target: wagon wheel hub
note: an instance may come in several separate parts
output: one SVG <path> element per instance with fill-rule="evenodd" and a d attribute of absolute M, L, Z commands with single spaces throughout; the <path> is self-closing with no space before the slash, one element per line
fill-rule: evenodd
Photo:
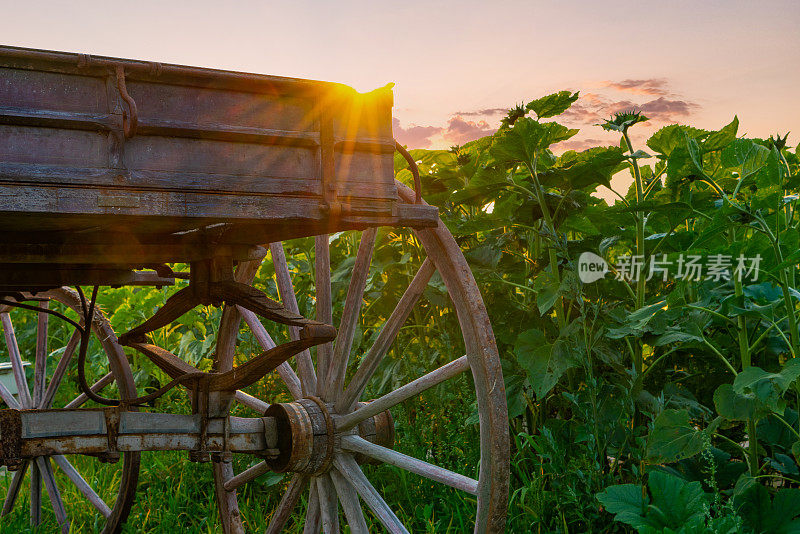
<path fill-rule="evenodd" d="M 264 415 L 275 419 L 278 455 L 266 460 L 272 470 L 278 472 L 294 472 L 318 475 L 329 470 L 336 453 L 340 451 L 339 443 L 343 435 L 356 435 L 373 443 L 391 449 L 394 445 L 394 421 L 388 409 L 360 422 L 357 427 L 342 432 L 337 431 L 336 424 L 337 415 L 332 404 L 327 404 L 317 397 L 307 397 L 298 401 L 271 405 Z M 356 454 L 356 460 L 360 463 L 370 463 L 374 461 Z M 358 403 L 362 406 L 367 403 Z"/>

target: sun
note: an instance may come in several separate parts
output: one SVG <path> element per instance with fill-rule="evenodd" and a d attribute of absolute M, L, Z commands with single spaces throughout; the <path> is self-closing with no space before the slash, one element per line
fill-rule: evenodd
<path fill-rule="evenodd" d="M 386 85 L 385 81 L 381 82 L 375 79 L 371 78 L 359 78 L 350 80 L 347 84 L 355 90 L 360 93 L 367 93 Z"/>

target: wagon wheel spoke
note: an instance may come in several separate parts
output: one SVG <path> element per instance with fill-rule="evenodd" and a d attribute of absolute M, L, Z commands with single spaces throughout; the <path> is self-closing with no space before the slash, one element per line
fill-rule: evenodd
<path fill-rule="evenodd" d="M 347 388 L 337 401 L 336 408 L 339 413 L 344 413 L 350 410 L 363 393 L 369 381 L 372 377 L 397 336 L 400 330 L 424 291 L 435 270 L 433 262 L 426 258 L 381 330 L 377 339 L 361 360 L 359 367 L 349 383 Z"/>
<path fill-rule="evenodd" d="M 214 462 L 212 467 L 215 484 L 215 491 L 219 504 L 220 514 L 228 519 L 228 522 L 223 525 L 224 534 L 244 534 L 244 530 L 238 505 L 237 496 L 235 491 L 226 491 L 223 486 L 224 481 L 228 480 L 233 477 L 233 468 L 231 463 L 227 462 Z"/>
<path fill-rule="evenodd" d="M 424 477 L 467 492 L 477 496 L 478 481 L 451 471 L 370 442 L 357 435 L 342 436 L 342 449 L 362 454 L 383 462 L 417 474 Z"/>
<path fill-rule="evenodd" d="M 332 305 L 329 238 L 328 234 L 315 236 L 316 310 L 316 320 L 326 324 L 332 324 Z M 327 372 L 332 351 L 332 343 L 326 343 L 317 346 L 317 386 L 316 393 L 321 395 L 323 386 L 327 381 Z"/>
<path fill-rule="evenodd" d="M 323 534 L 339 534 L 338 507 L 337 497 L 335 490 L 331 481 L 327 474 L 315 478 L 319 495 Z"/>
<path fill-rule="evenodd" d="M 269 406 L 269 404 L 238 389 L 235 393 L 235 399 L 240 403 L 252 409 L 261 414 L 263 414 Z"/>
<path fill-rule="evenodd" d="M 18 410 L 22 408 L 18 401 L 14 397 L 12 393 L 8 390 L 4 384 L 0 383 L 0 397 L 6 404 L 10 408 Z"/>
<path fill-rule="evenodd" d="M 52 376 L 42 399 L 39 405 L 39 409 L 46 409 L 50 407 L 56 392 L 59 387 L 68 368 L 70 362 L 80 341 L 81 336 L 79 331 L 75 330 L 69 340 Z"/>
<path fill-rule="evenodd" d="M 334 484 L 338 496 L 346 517 L 348 525 L 352 534 L 370 534 L 362 511 L 357 493 L 354 487 L 336 470 L 331 470 L 329 473 Z"/>
<path fill-rule="evenodd" d="M 97 393 L 115 380 L 113 373 L 109 372 L 92 385 L 90 388 L 92 392 Z M 74 409 L 79 407 L 89 400 L 88 396 L 83 392 L 65 406 L 65 409 Z"/>
<path fill-rule="evenodd" d="M 0 314 L 0 319 L 2 326 L 15 380 L 17 386 L 20 403 L 23 408 L 32 408 L 32 401 L 24 370 L 13 326 L 8 312 L 4 312 Z"/>
<path fill-rule="evenodd" d="M 270 250 L 276 275 L 278 289 L 283 305 L 293 312 L 299 314 L 299 309 L 283 247 L 281 242 L 270 243 Z M 317 383 L 317 377 L 309 350 L 305 350 L 295 357 L 302 387 L 302 396 L 308 395 L 316 391 Z M 299 328 L 290 325 L 289 330 L 291 338 L 295 340 L 299 339 Z"/>
<path fill-rule="evenodd" d="M 110 518 L 112 511 L 105 502 L 91 487 L 83 478 L 80 474 L 64 455 L 54 455 L 52 459 L 87 499 L 105 518 Z"/>
<path fill-rule="evenodd" d="M 463 372 L 470 368 L 467 356 L 463 356 L 383 396 L 348 414 L 339 417 L 336 422 L 337 430 L 341 432 L 351 429 L 362 421 L 379 413 L 389 409 Z"/>
<path fill-rule="evenodd" d="M 319 534 L 321 527 L 321 514 L 318 490 L 314 478 L 311 478 L 310 483 L 308 507 L 306 513 L 303 534 Z"/>
<path fill-rule="evenodd" d="M 47 357 L 48 353 L 47 346 L 47 339 L 49 319 L 49 314 L 42 312 L 37 315 L 37 335 L 35 359 L 32 407 L 39 407 L 45 392 L 45 384 L 47 372 Z M 41 301 L 37 304 L 41 309 L 46 309 L 50 306 L 48 301 Z"/>
<path fill-rule="evenodd" d="M 4 516 L 11 512 L 13 508 L 22 485 L 29 462 L 24 462 L 20 469 L 15 472 L 4 500 L 2 511 L 2 516 Z"/>
<path fill-rule="evenodd" d="M 337 456 L 334 460 L 334 465 L 339 472 L 353 485 L 362 499 L 373 512 L 388 531 L 393 534 L 407 534 L 408 530 L 404 526 L 377 491 L 371 484 L 358 466 L 358 465 L 351 455 L 342 454 Z"/>
<path fill-rule="evenodd" d="M 237 309 L 249 327 L 261 347 L 265 350 L 270 350 L 277 346 L 255 313 L 249 310 L 237 306 Z M 303 392 L 300 378 L 291 367 L 288 362 L 283 362 L 276 370 L 288 389 L 294 399 L 298 399 L 303 397 Z M 298 327 L 290 327 L 296 330 Z M 295 356 L 296 360 L 300 355 Z M 299 340 L 299 336 L 295 338 Z"/>
<path fill-rule="evenodd" d="M 248 483 L 271 470 L 268 464 L 264 461 L 263 461 L 247 469 L 241 473 L 228 479 L 224 484 L 225 491 L 233 491 L 244 484 Z"/>
<path fill-rule="evenodd" d="M 365 230 L 362 234 L 351 277 L 336 341 L 326 374 L 326 382 L 321 396 L 327 399 L 338 395 L 342 391 L 355 331 L 357 326 L 372 257 L 377 233 L 377 229 L 373 227 Z"/>
<path fill-rule="evenodd" d="M 69 522 L 61 495 L 55 480 L 51 465 L 48 458 L 44 457 L 36 457 L 36 463 L 39 468 L 46 489 L 51 502 L 54 513 L 61 528 L 62 534 L 69 534 Z"/>
<path fill-rule="evenodd" d="M 283 528 L 290 517 L 300 498 L 309 483 L 309 478 L 307 475 L 295 474 L 289 484 L 266 530 L 266 534 L 278 534 Z"/>
<path fill-rule="evenodd" d="M 30 492 L 30 522 L 31 526 L 38 526 L 41 522 L 41 502 L 42 480 L 42 475 L 41 470 L 37 462 L 34 459 L 31 463 Z"/>

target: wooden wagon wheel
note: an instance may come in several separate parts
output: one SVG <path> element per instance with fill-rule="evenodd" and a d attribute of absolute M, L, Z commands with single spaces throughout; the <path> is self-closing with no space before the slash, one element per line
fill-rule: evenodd
<path fill-rule="evenodd" d="M 3 502 L 2 515 L 6 516 L 12 512 L 27 478 L 29 488 L 30 524 L 35 527 L 42 522 L 42 483 L 50 500 L 55 517 L 63 533 L 70 531 L 70 516 L 61 493 L 65 488 L 79 495 L 83 505 L 88 502 L 98 515 L 95 525 L 99 525 L 103 533 L 118 532 L 129 514 L 135 493 L 139 470 L 140 456 L 138 452 L 127 452 L 118 457 L 108 456 L 95 458 L 92 472 L 112 481 L 112 488 L 103 492 L 105 500 L 92 485 L 92 477 L 87 481 L 66 455 L 42 456 L 24 462 L 13 475 Z M 65 403 L 61 391 L 67 384 L 65 375 L 80 343 L 80 333 L 75 330 L 57 361 L 48 383 L 49 356 L 53 347 L 48 347 L 48 323 L 51 315 L 21 310 L 16 313 L 31 313 L 37 316 L 37 337 L 32 388 L 28 385 L 9 310 L 14 309 L 2 305 L 0 312 L 7 350 L 18 391 L 18 402 L 6 388 L 0 385 L 0 395 L 7 406 L 17 409 L 55 409 L 57 403 L 61 409 L 78 409 L 89 399 L 83 393 Z M 91 387 L 96 393 L 115 381 L 121 398 L 132 398 L 135 394 L 134 381 L 125 355 L 110 325 L 100 311 L 96 309 L 92 324 L 92 332 L 108 357 L 110 371 Z M 73 289 L 61 288 L 37 294 L 40 307 L 49 307 L 49 301 L 59 302 L 81 314 L 81 303 L 78 295 Z M 73 485 L 69 489 L 57 483 L 53 463 Z"/>
<path fill-rule="evenodd" d="M 317 347 L 316 373 L 308 351 L 296 356 L 297 374 L 286 362 L 277 370 L 297 402 L 270 406 L 267 413 L 285 421 L 282 432 L 292 431 L 290 451 L 280 450 L 282 458 L 267 460 L 236 475 L 230 463 L 215 463 L 214 471 L 217 499 L 225 533 L 244 533 L 235 489 L 270 470 L 295 471 L 267 529 L 267 534 L 281 532 L 303 494 L 309 492 L 304 533 L 339 532 L 338 502 L 353 533 L 368 532 L 360 501 L 368 507 L 389 532 L 407 532 L 388 504 L 367 479 L 355 458 L 359 457 L 385 462 L 430 479 L 477 495 L 476 532 L 498 532 L 504 529 L 508 493 L 509 445 L 506 403 L 500 361 L 485 307 L 464 257 L 446 227 L 440 222 L 438 227 L 414 231 L 428 255 L 369 351 L 362 357 L 360 367 L 347 382 L 345 374 L 359 314 L 376 234 L 375 228 L 363 231 L 335 342 Z M 394 451 L 391 447 L 393 424 L 386 414 L 390 408 L 466 370 L 472 370 L 479 414 L 481 458 L 478 481 Z M 439 271 L 457 313 L 467 354 L 367 404 L 358 403 L 368 383 L 435 271 Z M 224 312 L 217 345 L 220 370 L 231 369 L 240 320 L 244 320 L 266 350 L 274 344 L 254 314 L 240 308 L 228 308 Z M 332 324 L 328 235 L 316 237 L 317 320 Z M 279 288 L 284 305 L 294 311 L 298 310 L 282 243 L 272 243 L 271 250 Z M 237 391 L 237 401 L 263 412 L 270 404 Z M 242 265 L 237 275 L 241 282 L 251 283 L 258 267 L 258 262 Z M 365 440 L 362 432 L 365 422 L 384 429 L 384 436 Z M 403 201 L 414 202 L 414 192 L 398 183 Z M 319 444 L 319 427 L 327 427 L 327 443 Z M 310 442 L 302 441 L 304 418 Z"/>

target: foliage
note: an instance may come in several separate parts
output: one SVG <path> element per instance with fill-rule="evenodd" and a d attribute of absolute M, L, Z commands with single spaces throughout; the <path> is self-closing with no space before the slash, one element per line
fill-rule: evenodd
<path fill-rule="evenodd" d="M 502 360 L 512 441 L 510 532 L 781 532 L 800 532 L 800 384 L 797 263 L 800 258 L 800 159 L 784 135 L 754 140 L 740 135 L 738 117 L 714 132 L 676 123 L 657 130 L 646 142 L 646 151 L 634 146 L 630 134 L 648 119 L 636 111 L 617 114 L 598 127 L 620 134 L 619 145 L 560 152 L 557 144 L 578 133 L 557 121 L 579 96 L 566 90 L 512 108 L 497 133 L 449 150 L 411 150 L 420 169 L 424 199 L 435 205 L 466 256 L 490 314 Z M 403 452 L 455 470 L 479 463 L 476 417 L 467 377 L 407 404 L 394 415 Z M 376 396 L 464 353 L 455 317 L 440 277 L 434 276 L 367 394 Z M 365 295 L 364 315 L 355 334 L 354 354 L 364 354 L 423 260 L 411 231 L 380 229 Z M 438 485 L 424 485 L 401 470 L 381 465 L 373 473 L 380 490 L 395 495 L 399 514 L 417 531 L 468 531 L 475 501 Z M 211 365 L 220 313 L 213 308 L 198 308 L 170 327 L 155 333 L 157 345 L 175 347 L 180 356 L 204 369 Z M 104 292 L 102 303 L 118 332 L 143 319 L 162 304 L 171 291 L 122 288 Z M 302 314 L 313 317 L 313 238 L 284 243 Z M 356 232 L 331 235 L 335 315 L 340 314 L 358 241 Z M 278 500 L 285 480 L 275 480 L 245 493 L 245 519 L 263 530 L 267 516 L 261 506 Z M 609 273 L 595 282 L 582 282 L 578 257 L 588 251 L 608 262 Z M 166 377 L 134 354 L 130 354 L 140 391 L 156 387 Z M 619 200 L 610 205 L 594 193 L 621 172 L 631 177 L 629 191 L 613 191 Z M 198 516 L 214 519 L 210 475 L 192 472 L 187 475 L 208 489 Z M 278 399 L 287 393 L 270 377 L 251 387 L 252 394 Z M 256 282 L 277 299 L 274 275 L 266 261 Z M 237 358 L 246 359 L 257 347 L 254 338 L 243 330 Z M 188 410 L 185 398 L 177 393 L 158 400 L 160 407 Z M 92 377 L 108 372 L 96 347 L 90 358 Z M 407 161 L 396 156 L 396 179 L 411 183 Z M 21 322 L 20 339 L 35 340 L 35 325 Z M 147 478 L 147 501 L 162 483 Z M 717 266 L 698 275 L 692 265 Z M 747 268 L 758 258 L 758 276 Z M 276 341 L 289 338 L 287 331 L 278 331 Z M 197 531 L 209 528 L 198 519 Z"/>
<path fill-rule="evenodd" d="M 799 485 L 800 428 L 796 417 L 799 389 L 796 265 L 799 257 L 798 159 L 782 135 L 765 140 L 740 137 L 738 117 L 715 132 L 675 124 L 657 130 L 646 143 L 648 152 L 634 147 L 629 133 L 648 119 L 636 111 L 618 113 L 600 126 L 620 134 L 620 145 L 557 153 L 557 144 L 577 133 L 557 122 L 559 113 L 567 110 L 578 95 L 563 91 L 510 110 L 497 134 L 453 149 L 447 165 L 422 167 L 424 195 L 439 207 L 445 222 L 465 250 L 488 306 L 503 359 L 511 427 L 516 436 L 513 476 L 512 528 L 524 529 L 531 519 L 540 531 L 603 531 L 612 528 L 591 497 L 597 493 L 605 504 L 614 492 L 627 493 L 645 508 L 639 516 L 650 531 L 762 531 L 745 506 L 754 486 L 777 496 Z M 688 506 L 684 523 L 657 523 L 655 509 L 679 495 L 679 489 L 705 494 L 713 513 Z M 577 259 L 582 252 L 591 252 L 609 263 L 610 274 L 593 283 L 582 283 Z M 592 194 L 619 172 L 630 173 L 631 189 L 615 193 L 619 200 L 610 206 Z M 689 260 L 718 267 L 699 276 L 687 270 Z M 759 258 L 758 277 L 748 270 L 747 258 Z M 631 258 L 639 257 L 642 276 L 634 276 Z"/>

